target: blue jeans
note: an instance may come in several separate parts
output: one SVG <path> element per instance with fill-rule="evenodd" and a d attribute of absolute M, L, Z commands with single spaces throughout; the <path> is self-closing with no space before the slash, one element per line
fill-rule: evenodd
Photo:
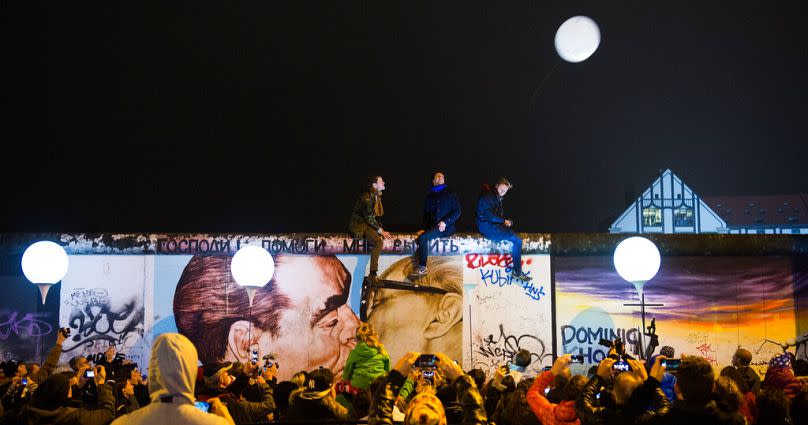
<path fill-rule="evenodd" d="M 417 237 L 417 242 L 418 246 L 417 250 L 419 262 L 419 266 L 424 267 L 427 265 L 429 250 L 429 243 L 432 239 L 444 237 L 448 237 L 455 233 L 455 229 L 454 225 L 447 225 L 444 231 L 440 232 L 436 226 L 429 229 Z"/>
<path fill-rule="evenodd" d="M 485 225 L 478 224 L 478 229 L 486 238 L 495 242 L 508 241 L 513 244 L 512 253 L 514 271 L 521 272 L 521 258 L 522 242 L 521 238 L 517 235 L 509 228 L 500 224 L 490 224 L 486 223 Z"/>

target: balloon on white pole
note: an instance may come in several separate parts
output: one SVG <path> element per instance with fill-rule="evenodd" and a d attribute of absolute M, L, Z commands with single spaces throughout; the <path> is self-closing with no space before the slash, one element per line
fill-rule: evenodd
<path fill-rule="evenodd" d="M 555 36 L 555 47 L 557 52 L 561 58 L 568 62 L 575 63 L 581 62 L 587 59 L 596 51 L 599 46 L 601 38 L 599 27 L 591 18 L 584 16 L 575 16 L 566 20 L 558 29 Z"/>
<path fill-rule="evenodd" d="M 59 245 L 53 242 L 47 241 L 39 241 L 29 246 L 23 254 L 21 262 L 22 269 L 24 274 L 29 281 L 39 287 L 42 303 L 44 305 L 49 288 L 63 279 L 67 272 L 69 263 L 68 257 L 64 249 Z"/>
<path fill-rule="evenodd" d="M 238 250 L 231 260 L 231 273 L 236 283 L 243 287 L 247 290 L 250 306 L 252 306 L 255 291 L 259 288 L 264 286 L 271 281 L 274 273 L 274 261 L 271 254 L 265 249 L 257 246 L 244 246 Z"/>
<path fill-rule="evenodd" d="M 659 251 L 654 243 L 645 238 L 636 236 L 627 238 L 619 243 L 614 252 L 614 264 L 617 271 L 620 276 L 627 281 L 632 283 L 637 287 L 638 291 L 642 292 L 643 284 L 654 277 L 657 273 L 661 263 L 661 259 Z"/>

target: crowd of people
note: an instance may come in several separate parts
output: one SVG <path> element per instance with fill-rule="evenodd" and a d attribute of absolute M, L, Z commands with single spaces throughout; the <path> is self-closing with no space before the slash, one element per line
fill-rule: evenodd
<path fill-rule="evenodd" d="M 643 362 L 614 349 L 585 375 L 572 375 L 569 365 L 582 359 L 565 353 L 535 378 L 525 373 L 534 355 L 523 349 L 489 376 L 481 369 L 465 370 L 446 354 L 409 352 L 393 363 L 373 326 L 363 322 L 356 331 L 357 343 L 338 377 L 328 367 L 296 372 L 289 381 L 278 382 L 276 375 L 284 354 L 253 354 L 252 361 L 200 364 L 197 348 L 182 334 L 166 333 L 154 339 L 147 378 L 137 366 L 110 350 L 91 359 L 76 356 L 65 365 L 57 365 L 67 333 L 61 331 L 44 364 L 5 362 L 0 377 L 0 424 L 77 424 L 81 425 L 130 424 L 248 424 L 272 422 L 344 422 L 380 424 L 399 422 L 411 425 L 482 424 L 515 425 L 598 424 L 808 424 L 808 363 L 785 353 L 772 357 L 763 380 L 751 366 L 752 353 L 738 348 L 729 365 L 716 374 L 708 360 L 694 356 L 675 357 L 673 348 L 667 347 Z"/>

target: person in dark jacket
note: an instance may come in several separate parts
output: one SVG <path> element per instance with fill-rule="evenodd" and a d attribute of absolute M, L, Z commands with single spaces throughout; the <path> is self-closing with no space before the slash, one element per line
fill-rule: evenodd
<path fill-rule="evenodd" d="M 500 178 L 494 186 L 484 185 L 477 204 L 476 221 L 479 232 L 485 237 L 495 242 L 507 241 L 512 243 L 512 256 L 513 260 L 512 277 L 524 281 L 529 281 L 533 279 L 524 273 L 523 274 L 521 260 L 522 240 L 511 228 L 513 221 L 505 218 L 502 200 L 512 186 L 506 178 Z"/>
<path fill-rule="evenodd" d="M 29 425 L 38 424 L 69 425 L 104 425 L 112 421 L 115 417 L 115 398 L 113 394 L 112 387 L 105 383 L 106 374 L 103 366 L 96 366 L 94 381 L 97 389 L 97 408 L 92 410 L 66 406 L 71 394 L 72 389 L 70 383 L 72 373 L 59 373 L 51 376 L 42 383 L 35 393 L 31 404 L 25 406 L 22 411 L 23 417 Z"/>
<path fill-rule="evenodd" d="M 329 369 L 322 368 L 310 372 L 304 391 L 298 392 L 293 392 L 290 398 L 285 420 L 292 421 L 315 421 L 319 422 L 330 421 L 346 421 L 352 419 L 348 410 L 336 401 L 333 385 L 334 381 L 334 375 Z"/>
<path fill-rule="evenodd" d="M 349 222 L 349 231 L 354 238 L 364 238 L 369 246 L 371 251 L 370 265 L 368 278 L 377 282 L 378 261 L 383 245 L 383 239 L 391 239 L 391 234 L 383 229 L 380 218 L 384 213 L 381 197 L 385 187 L 385 183 L 381 176 L 373 176 L 368 179 L 368 190 L 362 193 L 354 205 Z"/>
<path fill-rule="evenodd" d="M 693 356 L 684 356 L 681 361 L 677 374 L 677 381 L 675 385 L 675 390 L 677 397 L 667 415 L 655 417 L 648 423 L 656 425 L 742 425 L 745 421 L 741 415 L 728 415 L 719 409 L 714 400 L 713 390 L 715 383 L 715 378 L 713 370 L 709 362 L 704 358 Z"/>
<path fill-rule="evenodd" d="M 752 353 L 746 349 L 738 348 L 734 354 L 731 361 L 733 366 L 737 368 L 743 378 L 746 382 L 749 389 L 751 391 L 756 395 L 760 392 L 761 382 L 761 378 L 755 370 L 749 366 L 752 360 Z"/>
<path fill-rule="evenodd" d="M 665 368 L 661 363 L 666 357 L 659 355 L 651 366 L 650 377 L 641 363 L 635 360 L 628 360 L 633 372 L 622 372 L 616 376 L 612 393 L 613 403 L 606 403 L 603 397 L 596 401 L 599 393 L 607 384 L 611 376 L 614 359 L 607 358 L 600 362 L 595 376 L 591 378 L 584 388 L 581 395 L 576 402 L 576 411 L 583 424 L 625 424 L 644 423 L 654 417 L 665 415 L 669 410 L 670 404 L 664 393 L 660 388 L 660 383 L 665 373 Z"/>
<path fill-rule="evenodd" d="M 424 204 L 423 224 L 424 230 L 419 230 L 417 240 L 418 268 L 413 269 L 411 276 L 417 278 L 427 274 L 427 264 L 429 249 L 429 243 L 432 239 L 450 236 L 456 232 L 455 223 L 461 215 L 461 207 L 456 193 L 448 188 L 445 182 L 445 175 L 441 172 L 436 172 L 433 177 L 432 186 Z"/>

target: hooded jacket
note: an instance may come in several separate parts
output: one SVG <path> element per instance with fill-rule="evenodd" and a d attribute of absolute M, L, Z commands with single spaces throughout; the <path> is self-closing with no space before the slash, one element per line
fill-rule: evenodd
<path fill-rule="evenodd" d="M 198 357 L 196 349 L 186 337 L 175 333 L 165 333 L 156 338 L 153 346 L 149 365 L 150 375 L 149 388 L 151 403 L 147 406 L 118 418 L 112 424 L 119 425 L 161 424 L 180 425 L 229 425 L 228 421 L 221 417 L 198 410 L 194 405 L 194 391 Z"/>
<path fill-rule="evenodd" d="M 70 373 L 61 373 L 52 376 L 44 381 L 38 388 L 32 403 L 22 408 L 22 415 L 28 424 L 57 425 L 104 425 L 110 422 L 115 416 L 115 399 L 109 384 L 100 385 L 97 390 L 97 409 L 89 410 L 84 408 L 66 407 L 68 400 Z"/>
<path fill-rule="evenodd" d="M 359 342 L 349 354 L 343 373 L 343 378 L 350 381 L 352 386 L 363 389 L 368 389 L 373 380 L 389 371 L 390 371 L 390 359 L 388 355 L 382 353 L 377 349 L 369 346 L 363 342 Z"/>

